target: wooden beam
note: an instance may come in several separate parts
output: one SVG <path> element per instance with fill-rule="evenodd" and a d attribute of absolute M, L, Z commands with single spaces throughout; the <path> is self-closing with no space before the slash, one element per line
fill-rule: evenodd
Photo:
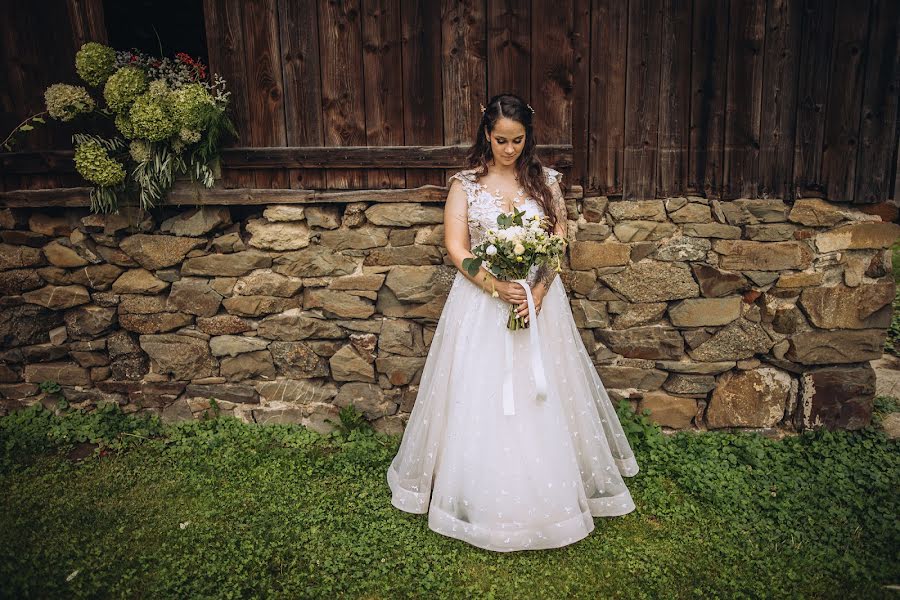
<path fill-rule="evenodd" d="M 207 189 L 196 184 L 183 182 L 175 184 L 164 206 L 198 205 L 249 205 L 346 203 L 355 202 L 384 203 L 444 203 L 449 188 L 433 185 L 425 185 L 415 188 L 397 189 L 344 190 L 259 189 L 245 188 L 226 189 L 222 188 Z M 90 188 L 85 187 L 37 190 L 23 190 L 0 192 L 0 207 L 7 208 L 63 207 L 81 207 L 90 206 Z M 575 199 L 582 197 L 582 186 L 574 185 L 566 188 L 565 197 Z"/>
<path fill-rule="evenodd" d="M 233 148 L 222 150 L 222 168 L 234 169 L 330 168 L 395 169 L 419 168 L 438 169 L 449 169 L 463 167 L 468 146 L 451 146 L 309 147 Z M 35 152 L 0 153 L 0 172 L 7 174 L 25 174 L 55 172 L 75 172 L 71 151 L 41 151 Z M 573 165 L 573 150 L 570 144 L 560 145 L 542 145 L 537 147 L 538 154 L 544 164 L 558 168 L 567 168 Z"/>

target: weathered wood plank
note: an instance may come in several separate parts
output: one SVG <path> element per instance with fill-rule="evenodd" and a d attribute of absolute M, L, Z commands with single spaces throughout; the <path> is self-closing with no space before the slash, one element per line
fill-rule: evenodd
<path fill-rule="evenodd" d="M 4 67 L 0 72 L 0 142 L 26 118 L 45 110 L 44 91 L 49 85 L 59 82 L 82 84 L 75 71 L 74 62 L 75 50 L 67 5 L 59 2 L 51 3 L 3 2 L 3 17 L 0 21 L 0 62 Z M 37 126 L 34 130 L 18 135 L 16 149 L 27 150 L 71 147 L 72 125 L 49 121 L 46 127 Z"/>
<path fill-rule="evenodd" d="M 442 0 L 441 5 L 443 76 L 443 93 L 444 145 L 471 144 L 481 118 L 479 104 L 486 103 L 485 16 L 483 0 L 462 0 L 458 2 Z"/>
<path fill-rule="evenodd" d="M 824 136 L 824 147 L 822 161 L 822 181 L 827 197 L 833 201 L 844 202 L 853 201 L 856 184 L 856 175 L 862 103 L 865 84 L 865 66 L 869 52 L 867 46 L 871 2 L 838 2 L 835 19 L 834 34 L 833 66 L 830 80 Z"/>
<path fill-rule="evenodd" d="M 85 43 L 90 42 L 107 43 L 107 34 L 102 0 L 66 0 L 66 5 L 68 12 L 72 33 L 72 38 L 76 51 Z"/>
<path fill-rule="evenodd" d="M 759 174 L 759 159 L 765 17 L 766 5 L 765 0 L 735 0 L 730 3 L 724 151 L 723 164 L 723 198 L 754 198 L 758 196 Z"/>
<path fill-rule="evenodd" d="M 629 3 L 625 119 L 624 180 L 623 200 L 635 200 L 655 198 L 658 160 L 658 137 L 660 61 L 659 41 L 661 32 L 663 0 L 633 0 Z"/>
<path fill-rule="evenodd" d="M 204 0 L 204 14 L 210 69 L 220 74 L 226 81 L 231 93 L 229 111 L 238 133 L 238 139 L 229 141 L 230 146 L 245 146 L 251 144 L 250 120 L 250 110 L 248 98 L 247 70 L 245 66 L 244 37 L 241 25 L 241 0 Z M 254 182 L 252 173 L 237 171 L 223 171 L 223 176 L 238 187 L 252 186 Z"/>
<path fill-rule="evenodd" d="M 245 0 L 243 4 L 243 28 L 245 36 L 245 65 L 248 70 L 248 97 L 250 112 L 250 139 L 252 145 L 260 147 L 286 146 L 286 136 L 283 77 L 276 4 L 276 0 Z M 254 174 L 257 187 L 289 188 L 286 170 L 274 170 Z"/>
<path fill-rule="evenodd" d="M 616 0 L 593 0 L 591 18 L 589 141 L 588 169 L 585 186 L 589 192 L 610 195 L 621 194 L 623 187 L 623 161 L 625 122 L 624 118 L 625 94 L 627 26 L 628 20 L 627 3 Z"/>
<path fill-rule="evenodd" d="M 799 67 L 798 72 L 797 127 L 794 149 L 793 187 L 802 195 L 823 191 L 821 172 L 826 110 L 830 75 L 832 70 L 835 0 L 803 0 Z"/>
<path fill-rule="evenodd" d="M 900 3 L 893 0 L 875 0 L 871 21 L 872 31 L 868 42 L 869 58 L 867 62 L 865 87 L 862 104 L 862 118 L 854 199 L 855 203 L 875 203 L 887 199 L 890 195 L 898 106 L 898 93 L 900 85 Z"/>
<path fill-rule="evenodd" d="M 279 22 L 284 84 L 284 105 L 286 128 L 286 145 L 291 146 L 324 146 L 320 55 L 319 50 L 319 29 L 316 0 L 278 1 Z M 293 189 L 312 189 L 325 187 L 325 173 L 320 169 L 288 169 L 289 186 Z"/>
<path fill-rule="evenodd" d="M 531 0 L 487 0 L 487 98 L 500 93 L 511 93 L 516 94 L 529 101 L 531 97 L 532 25 Z"/>
<path fill-rule="evenodd" d="M 571 143 L 573 86 L 573 52 L 572 39 L 574 12 L 573 0 L 556 0 L 552 2 L 534 2 L 532 8 L 532 47 L 530 104 L 535 111 L 534 133 L 537 143 Z"/>
<path fill-rule="evenodd" d="M 359 0 L 347 0 L 343 3 L 319 0 L 320 57 L 322 64 L 322 88 L 325 134 L 325 145 L 330 146 L 361 146 L 366 144 L 364 92 L 364 82 L 362 68 L 362 42 Z M 326 186 L 333 189 L 358 189 L 364 186 L 365 178 L 363 172 L 352 170 L 334 170 L 326 172 Z"/>
<path fill-rule="evenodd" d="M 443 144 L 443 125 L 441 75 L 441 16 L 439 2 L 420 2 L 416 0 L 401 0 L 401 29 L 404 109 L 403 118 L 404 143 L 411 146 Z M 445 185 L 444 173 L 426 169 L 406 168 L 406 187 L 413 187 L 428 184 Z"/>
<path fill-rule="evenodd" d="M 230 170 L 286 168 L 301 169 L 326 168 L 349 168 L 370 169 L 379 168 L 402 169 L 413 163 L 420 165 L 422 169 L 449 169 L 463 165 L 468 145 L 451 146 L 390 146 L 324 147 L 230 148 L 222 150 L 222 164 Z M 73 151 L 42 151 L 40 152 L 0 153 L 0 168 L 4 173 L 27 174 L 56 173 L 74 173 Z M 561 167 L 571 167 L 573 158 L 573 146 L 566 144 L 537 146 L 536 151 L 543 162 Z"/>
<path fill-rule="evenodd" d="M 247 205 L 342 203 L 358 202 L 379 203 L 442 203 L 446 198 L 448 187 L 431 185 L 403 189 L 347 190 L 256 189 L 248 188 L 223 189 L 206 189 L 196 184 L 178 183 L 161 206 L 206 205 Z M 90 206 L 90 187 L 77 187 L 42 190 L 20 190 L 0 192 L 0 207 L 6 208 L 29 207 L 81 207 Z M 572 185 L 565 190 L 564 197 L 575 199 L 583 196 L 582 186 Z"/>
<path fill-rule="evenodd" d="M 657 195 L 661 198 L 685 194 L 687 174 L 690 116 L 691 20 L 691 0 L 665 0 L 663 8 L 662 32 L 659 44 L 661 53 L 660 64 L 658 143 L 659 162 L 658 167 Z"/>
<path fill-rule="evenodd" d="M 573 51 L 572 138 L 573 154 L 573 164 L 568 174 L 569 184 L 584 185 L 588 167 L 588 141 L 590 94 L 589 80 L 590 76 L 590 62 L 591 4 L 590 0 L 574 0 L 574 23 L 572 39 Z"/>
<path fill-rule="evenodd" d="M 759 173 L 759 192 L 765 197 L 779 197 L 793 201 L 794 191 L 792 184 L 797 112 L 797 88 L 802 15 L 800 3 L 794 0 L 769 0 L 766 11 L 766 26 L 762 101 L 763 107 L 760 134 Z"/>
<path fill-rule="evenodd" d="M 403 144 L 403 95 L 397 92 L 402 89 L 402 60 L 400 40 L 400 0 L 363 0 L 362 36 L 365 88 L 365 108 L 366 140 L 367 146 L 394 146 Z M 395 170 L 371 170 L 366 173 L 366 188 L 399 188 L 405 186 L 405 175 Z"/>
<path fill-rule="evenodd" d="M 712 197 L 721 197 L 723 177 L 722 166 L 725 123 L 725 101 L 729 4 L 713 0 L 695 0 L 692 25 L 691 116 L 688 179 L 688 190 Z"/>

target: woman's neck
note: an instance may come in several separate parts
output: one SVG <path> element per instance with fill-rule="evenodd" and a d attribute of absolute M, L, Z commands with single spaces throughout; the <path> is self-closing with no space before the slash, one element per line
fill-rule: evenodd
<path fill-rule="evenodd" d="M 493 162 L 488 162 L 488 173 L 490 174 L 499 176 L 504 178 L 511 177 L 517 179 L 516 165 L 514 163 L 510 165 L 500 165 Z"/>

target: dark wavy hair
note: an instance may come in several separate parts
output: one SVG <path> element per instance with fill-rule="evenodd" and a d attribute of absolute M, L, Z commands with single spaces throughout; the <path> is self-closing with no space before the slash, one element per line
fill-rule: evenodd
<path fill-rule="evenodd" d="M 498 120 L 502 117 L 521 123 L 525 129 L 525 141 L 523 150 L 516 162 L 516 174 L 527 195 L 537 200 L 550 220 L 551 228 L 556 225 L 557 217 L 552 208 L 552 193 L 546 182 L 542 164 L 535 154 L 536 142 L 532 122 L 532 111 L 521 97 L 508 93 L 503 93 L 494 96 L 490 99 L 480 121 L 473 145 L 469 149 L 467 153 L 468 168 L 477 170 L 477 177 L 487 174 L 489 162 L 493 157 L 490 143 L 484 132 L 492 132 Z"/>

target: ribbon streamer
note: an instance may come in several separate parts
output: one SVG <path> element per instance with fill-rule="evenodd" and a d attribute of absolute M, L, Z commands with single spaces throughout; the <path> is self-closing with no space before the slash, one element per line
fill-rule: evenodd
<path fill-rule="evenodd" d="M 544 370 L 542 352 L 534 303 L 530 287 L 526 279 L 517 279 L 516 282 L 521 284 L 526 294 L 528 306 L 530 349 L 536 392 L 536 399 L 541 402 L 547 399 L 547 382 Z M 502 404 L 504 415 L 515 415 L 513 380 L 513 343 L 512 332 L 507 332 L 505 345 L 506 353 L 506 367 L 504 375 Z"/>

